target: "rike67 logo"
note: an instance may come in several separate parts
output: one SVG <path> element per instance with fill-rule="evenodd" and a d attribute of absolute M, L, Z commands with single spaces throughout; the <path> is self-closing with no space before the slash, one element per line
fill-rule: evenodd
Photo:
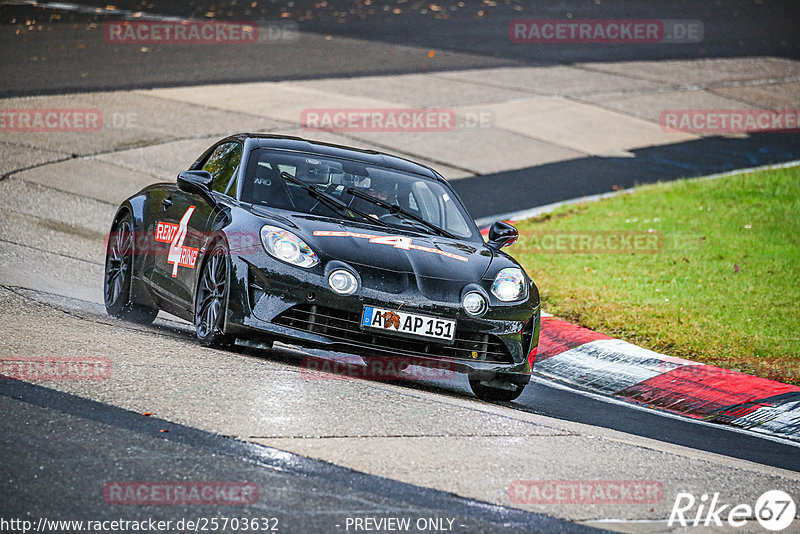
<path fill-rule="evenodd" d="M 710 498 L 708 494 L 702 494 L 698 500 L 691 493 L 678 493 L 668 521 L 668 526 L 679 525 L 684 527 L 713 526 L 721 527 L 725 522 L 731 527 L 741 527 L 754 517 L 763 528 L 770 531 L 782 531 L 791 525 L 795 518 L 796 508 L 794 501 L 788 493 L 778 490 L 771 490 L 764 493 L 757 499 L 754 507 L 748 504 L 740 504 L 720 503 L 720 493 L 714 493 Z"/>

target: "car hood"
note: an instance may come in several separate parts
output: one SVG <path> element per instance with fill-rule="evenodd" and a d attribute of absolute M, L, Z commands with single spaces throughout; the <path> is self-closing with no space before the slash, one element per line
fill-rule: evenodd
<path fill-rule="evenodd" d="M 320 255 L 327 259 L 333 259 L 349 264 L 358 269 L 367 268 L 412 275 L 418 278 L 445 280 L 466 283 L 479 281 L 491 266 L 493 255 L 487 246 L 440 237 L 405 232 L 397 229 L 386 229 L 377 226 L 331 222 L 320 218 L 292 217 L 293 221 L 301 228 L 302 238 Z"/>

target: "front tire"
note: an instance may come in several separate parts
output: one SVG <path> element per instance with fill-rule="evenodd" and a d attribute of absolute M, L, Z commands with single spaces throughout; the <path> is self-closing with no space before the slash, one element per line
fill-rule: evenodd
<path fill-rule="evenodd" d="M 134 243 L 133 219 L 127 211 L 112 228 L 107 245 L 104 280 L 104 301 L 107 313 L 113 317 L 142 324 L 150 324 L 156 319 L 159 309 L 132 302 L 130 294 L 133 265 Z"/>
<path fill-rule="evenodd" d="M 222 243 L 216 243 L 204 261 L 198 284 L 197 293 L 195 301 L 195 328 L 197 337 L 201 344 L 208 346 L 229 346 L 233 344 L 234 338 L 224 333 L 224 317 L 227 306 L 229 275 L 229 258 L 228 251 Z"/>
<path fill-rule="evenodd" d="M 476 379 L 470 378 L 469 383 L 472 390 L 475 395 L 482 400 L 490 402 L 509 402 L 518 398 L 523 392 L 525 385 L 497 378 L 487 382 Z M 491 383 L 499 384 L 492 387 Z"/>

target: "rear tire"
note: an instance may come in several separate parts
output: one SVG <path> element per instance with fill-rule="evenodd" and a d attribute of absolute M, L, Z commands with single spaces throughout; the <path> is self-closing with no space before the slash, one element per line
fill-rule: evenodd
<path fill-rule="evenodd" d="M 512 389 L 507 389 L 500 387 L 496 387 L 486 384 L 485 381 L 470 378 L 469 383 L 472 390 L 475 395 L 482 400 L 490 402 L 509 402 L 518 398 L 522 393 L 526 385 L 524 385 L 509 381 L 505 381 L 495 377 L 494 382 L 500 381 L 507 385 Z"/>
<path fill-rule="evenodd" d="M 106 254 L 104 282 L 104 301 L 107 312 L 110 316 L 141 324 L 150 324 L 156 319 L 159 309 L 132 302 L 130 296 L 134 249 L 133 219 L 127 211 L 113 227 L 109 236 Z"/>
<path fill-rule="evenodd" d="M 229 278 L 229 254 L 224 244 L 217 242 L 206 257 L 202 269 L 198 283 L 197 294 L 195 300 L 195 317 L 194 321 L 196 334 L 200 343 L 206 346 L 231 346 L 236 339 L 224 333 L 224 322 L 227 305 Z"/>

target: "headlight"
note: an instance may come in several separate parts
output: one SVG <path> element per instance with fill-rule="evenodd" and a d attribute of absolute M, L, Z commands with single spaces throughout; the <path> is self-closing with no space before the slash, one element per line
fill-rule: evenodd
<path fill-rule="evenodd" d="M 466 294 L 463 299 L 462 303 L 465 310 L 469 315 L 476 316 L 480 316 L 484 314 L 488 308 L 488 303 L 485 297 L 477 292 L 473 291 Z"/>
<path fill-rule="evenodd" d="M 303 241 L 298 237 L 289 231 L 276 227 L 267 225 L 261 228 L 260 235 L 262 243 L 266 251 L 272 256 L 282 261 L 302 267 L 309 268 L 319 263 L 319 259 L 312 249 Z"/>
<path fill-rule="evenodd" d="M 331 289 L 338 294 L 349 295 L 355 292 L 358 286 L 358 283 L 356 277 L 348 271 L 343 269 L 338 269 L 331 273 L 328 279 L 328 283 Z"/>
<path fill-rule="evenodd" d="M 524 274 L 520 268 L 504 268 L 496 276 L 491 288 L 491 292 L 500 300 L 506 302 L 520 300 L 527 296 L 527 288 Z"/>

